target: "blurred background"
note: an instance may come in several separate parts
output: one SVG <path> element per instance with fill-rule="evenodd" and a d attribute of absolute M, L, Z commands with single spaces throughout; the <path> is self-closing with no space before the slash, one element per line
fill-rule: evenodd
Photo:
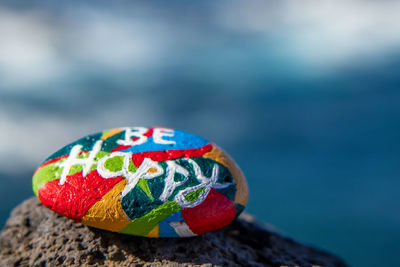
<path fill-rule="evenodd" d="M 208 138 L 223 147 L 235 158 L 248 178 L 250 195 L 247 211 L 257 216 L 259 220 L 272 224 L 288 236 L 328 250 L 341 256 L 352 266 L 393 266 L 397 264 L 400 247 L 400 152 L 400 1 L 394 1 L 224 1 L 167 1 L 133 3 L 129 1 L 21 1 L 3 0 L 0 5 L 0 142 L 0 228 L 4 225 L 13 207 L 32 195 L 31 178 L 36 167 L 49 155 L 65 145 L 85 135 L 109 128 L 124 126 L 164 126 L 186 130 Z"/>

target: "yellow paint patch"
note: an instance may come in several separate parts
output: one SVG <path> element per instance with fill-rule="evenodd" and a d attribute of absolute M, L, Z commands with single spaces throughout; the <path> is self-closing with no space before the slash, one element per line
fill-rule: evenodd
<path fill-rule="evenodd" d="M 101 140 L 104 140 L 122 131 L 124 129 L 118 128 L 114 128 L 116 129 L 112 129 L 108 131 L 107 131 L 102 135 Z"/>
<path fill-rule="evenodd" d="M 147 237 L 154 238 L 158 238 L 159 236 L 160 228 L 158 224 L 145 236 Z"/>
<path fill-rule="evenodd" d="M 237 190 L 235 197 L 235 202 L 240 204 L 246 206 L 248 199 L 248 187 L 247 182 L 243 173 L 233 159 L 224 151 L 220 148 L 213 143 L 213 147 L 211 151 L 204 154 L 203 157 L 212 159 L 220 163 L 229 169 L 235 181 Z"/>
<path fill-rule="evenodd" d="M 101 200 L 97 202 L 91 207 L 83 218 L 81 223 L 98 228 L 112 231 L 117 232 L 123 229 L 131 222 L 124 212 L 120 202 L 120 197 L 121 193 L 127 184 L 127 180 L 125 179 L 114 186 L 107 194 L 103 196 Z"/>

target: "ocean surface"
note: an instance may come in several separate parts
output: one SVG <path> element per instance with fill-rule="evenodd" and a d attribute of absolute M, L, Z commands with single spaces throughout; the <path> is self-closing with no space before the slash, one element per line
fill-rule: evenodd
<path fill-rule="evenodd" d="M 398 15 L 400 4 L 394 1 L 350 1 L 345 4 L 308 1 L 301 5 L 288 1 L 278 4 L 267 2 L 238 2 L 234 4 L 205 2 L 182 5 L 176 2 L 138 5 L 117 1 L 114 5 L 100 1 L 94 8 L 89 1 L 55 3 L 48 1 L 16 4 L 5 0 L 0 6 L 0 179 L 0 228 L 4 225 L 13 207 L 32 195 L 31 178 L 35 169 L 46 157 L 66 144 L 88 134 L 112 127 L 129 126 L 165 126 L 190 131 L 217 143 L 232 155 L 246 175 L 250 189 L 250 199 L 246 211 L 255 215 L 259 220 L 273 225 L 286 235 L 337 254 L 353 266 L 396 266 L 400 244 L 400 74 L 400 22 Z"/>

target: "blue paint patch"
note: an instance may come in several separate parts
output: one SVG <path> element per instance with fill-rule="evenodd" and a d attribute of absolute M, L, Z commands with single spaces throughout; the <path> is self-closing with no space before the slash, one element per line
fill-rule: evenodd
<path fill-rule="evenodd" d="M 194 134 L 190 133 L 180 130 L 174 130 L 174 136 L 163 136 L 163 139 L 167 141 L 175 141 L 175 144 L 160 144 L 154 143 L 154 140 L 152 136 L 148 138 L 146 142 L 142 144 L 133 146 L 126 149 L 120 151 L 125 152 L 138 153 L 152 151 L 178 150 L 189 149 L 197 149 L 206 145 L 210 142 L 205 139 Z"/>
<path fill-rule="evenodd" d="M 180 237 L 175 231 L 173 227 L 168 224 L 171 222 L 177 222 L 184 221 L 184 219 L 181 215 L 181 212 L 179 211 L 171 215 L 159 223 L 160 230 L 159 235 L 159 237 Z"/>

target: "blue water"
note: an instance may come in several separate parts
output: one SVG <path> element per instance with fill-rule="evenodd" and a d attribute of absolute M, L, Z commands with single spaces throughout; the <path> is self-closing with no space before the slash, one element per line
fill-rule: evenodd
<path fill-rule="evenodd" d="M 91 3 L 59 6 L 40 0 L 34 12 L 25 5 L 3 4 L 3 14 L 13 26 L 15 17 L 42 30 L 43 40 L 30 39 L 28 28 L 20 30 L 36 45 L 34 51 L 45 51 L 43 58 L 21 61 L 33 65 L 22 73 L 12 70 L 12 64 L 0 63 L 0 126 L 2 133 L 0 174 L 4 183 L 0 188 L 0 227 L 4 224 L 12 208 L 31 195 L 31 176 L 37 165 L 46 157 L 64 145 L 86 134 L 113 127 L 126 126 L 167 126 L 195 133 L 217 143 L 234 157 L 248 178 L 250 195 L 247 211 L 275 226 L 288 236 L 328 250 L 341 256 L 352 266 L 395 266 L 400 245 L 399 215 L 400 135 L 400 50 L 395 47 L 377 47 L 367 56 L 354 55 L 362 48 L 340 52 L 337 47 L 310 47 L 309 52 L 300 56 L 288 48 L 298 44 L 291 39 L 293 33 L 285 27 L 264 31 L 224 27 L 212 16 L 224 17 L 224 6 L 207 3 L 183 6 L 174 4 L 165 9 L 165 5 L 155 7 L 150 4 L 129 10 L 122 4 L 111 7 L 104 3 L 92 8 Z M 329 50 L 338 54 L 318 63 L 319 54 Z M 142 41 L 138 56 L 129 49 Z M 17 64 L 22 60 L 16 56 L 3 57 Z M 31 21 L 38 13 L 44 22 Z M 157 48 L 147 55 L 147 46 Z M 36 71 L 42 65 L 46 75 Z M 121 41 L 112 42 L 116 35 Z M 120 29 L 123 34 L 115 35 Z"/>

